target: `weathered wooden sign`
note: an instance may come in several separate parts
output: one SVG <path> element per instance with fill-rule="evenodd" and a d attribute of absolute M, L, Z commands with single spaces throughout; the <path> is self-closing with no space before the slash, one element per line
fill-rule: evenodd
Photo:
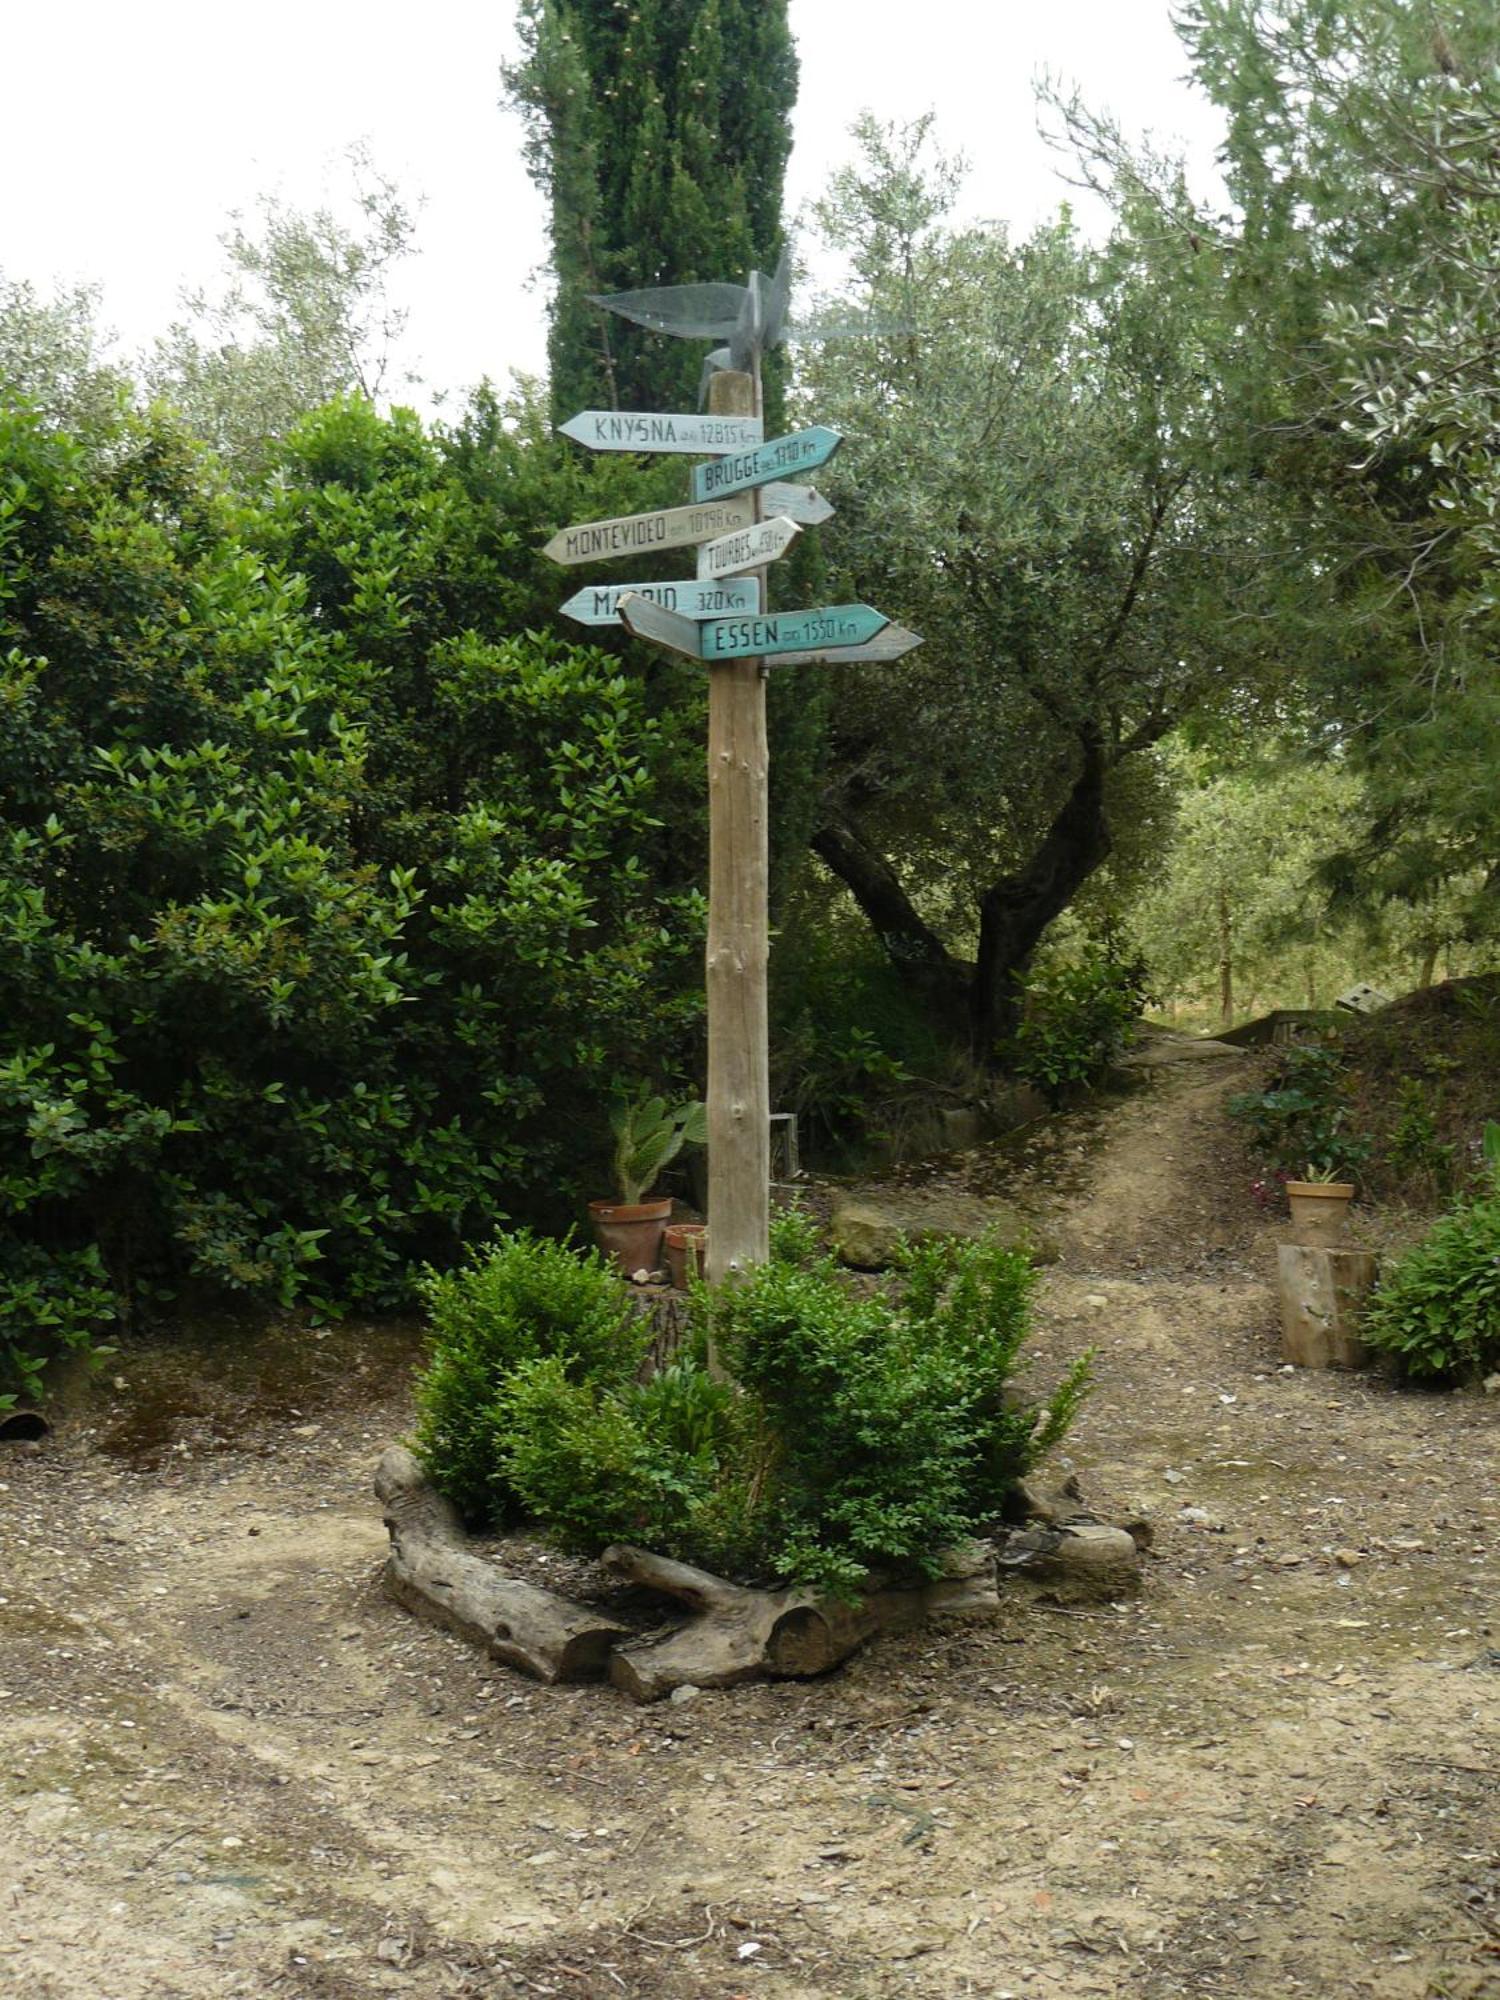
<path fill-rule="evenodd" d="M 562 613 L 583 624 L 593 626 L 616 625 L 620 600 L 627 594 L 637 594 L 666 609 L 693 620 L 741 613 L 758 614 L 762 608 L 759 580 L 752 576 L 729 576 L 719 580 L 654 581 L 584 587 L 559 607 Z"/>
<path fill-rule="evenodd" d="M 654 642 L 693 659 L 701 659 L 700 624 L 675 612 L 668 610 L 637 593 L 627 593 L 619 603 L 619 619 L 633 636 Z"/>
<path fill-rule="evenodd" d="M 920 635 L 901 625 L 889 624 L 873 638 L 860 645 L 829 647 L 787 653 L 779 656 L 778 663 L 784 665 L 887 663 L 893 662 L 923 643 Z"/>
<path fill-rule="evenodd" d="M 596 451 L 703 454 L 731 452 L 762 443 L 764 423 L 758 418 L 695 413 L 655 413 L 583 410 L 559 427 L 561 433 Z"/>
<path fill-rule="evenodd" d="M 702 502 L 747 490 L 799 473 L 814 470 L 828 462 L 842 441 L 841 434 L 825 426 L 814 426 L 753 448 L 734 452 L 693 469 L 693 499 Z"/>
<path fill-rule="evenodd" d="M 767 516 L 778 515 L 787 517 L 804 527 L 823 525 L 836 513 L 833 505 L 816 488 L 796 483 L 772 482 L 760 488 L 762 507 Z"/>
<path fill-rule="evenodd" d="M 764 520 L 700 546 L 697 559 L 698 576 L 703 579 L 728 578 L 742 572 L 763 567 L 779 558 L 802 531 L 795 522 L 785 517 Z"/>
<path fill-rule="evenodd" d="M 871 606 L 856 604 L 768 615 L 707 621 L 697 627 L 702 659 L 709 661 L 858 646 L 882 630 L 891 621 Z"/>
<path fill-rule="evenodd" d="M 746 493 L 707 503 L 666 509 L 650 513 L 607 519 L 564 528 L 544 546 L 543 553 L 563 566 L 610 559 L 643 552 L 691 546 L 752 524 L 755 517 L 754 501 Z"/>

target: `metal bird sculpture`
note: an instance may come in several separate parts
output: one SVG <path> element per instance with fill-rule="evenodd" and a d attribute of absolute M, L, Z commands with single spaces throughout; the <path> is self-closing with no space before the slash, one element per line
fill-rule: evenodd
<path fill-rule="evenodd" d="M 784 250 L 771 277 L 752 269 L 745 284 L 710 282 L 641 289 L 609 295 L 590 295 L 590 302 L 653 331 L 684 339 L 705 339 L 727 342 L 708 353 L 700 383 L 700 401 L 714 370 L 753 372 L 759 356 L 786 341 L 843 337 L 847 335 L 900 331 L 904 329 L 873 321 L 849 327 L 792 326 L 786 321 L 791 279 L 790 255 Z"/>

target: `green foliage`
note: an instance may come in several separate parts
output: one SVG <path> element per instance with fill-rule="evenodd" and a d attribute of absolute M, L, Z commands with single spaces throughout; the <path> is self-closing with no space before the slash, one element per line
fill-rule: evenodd
<path fill-rule="evenodd" d="M 639 1203 L 655 1183 L 660 1173 L 677 1157 L 685 1144 L 702 1145 L 707 1142 L 707 1110 L 702 1100 L 670 1105 L 643 1086 L 634 1096 L 617 1095 L 612 1106 L 610 1121 L 615 1143 L 613 1166 L 618 1201 L 627 1205 Z"/>
<path fill-rule="evenodd" d="M 777 1210 L 770 1216 L 769 1243 L 771 1258 L 777 1262 L 793 1265 L 809 1265 L 818 1255 L 820 1233 L 815 1217 L 798 1201 L 788 1206 Z"/>
<path fill-rule="evenodd" d="M 830 1262 L 815 1260 L 807 1224 L 781 1217 L 774 1259 L 732 1287 L 695 1293 L 696 1334 L 675 1362 L 643 1383 L 634 1379 L 642 1349 L 620 1287 L 571 1253 L 524 1237 L 506 1240 L 469 1273 L 429 1281 L 434 1356 L 420 1385 L 420 1450 L 435 1481 L 473 1518 L 507 1519 L 519 1511 L 583 1552 L 623 1539 L 736 1573 L 852 1590 L 869 1567 L 912 1566 L 930 1572 L 943 1549 L 999 1515 L 1007 1486 L 1063 1437 L 1087 1386 L 1088 1359 L 1078 1363 L 1048 1400 L 1033 1403 L 1015 1393 L 1034 1277 L 1025 1257 L 991 1244 L 935 1244 L 914 1255 L 901 1304 L 858 1295 Z M 714 1380 L 704 1363 L 710 1332 L 734 1381 Z"/>
<path fill-rule="evenodd" d="M 430 1358 L 417 1383 L 419 1455 L 434 1481 L 471 1521 L 514 1519 L 520 1503 L 503 1448 L 516 1420 L 510 1401 L 516 1381 L 533 1382 L 527 1409 L 540 1408 L 550 1389 L 578 1415 L 565 1390 L 594 1393 L 603 1383 L 615 1388 L 631 1380 L 646 1351 L 647 1327 L 606 1265 L 594 1255 L 522 1232 L 499 1240 L 457 1271 L 429 1274 L 421 1287 L 431 1326 Z"/>
<path fill-rule="evenodd" d="M 1095 948 L 1075 961 L 1056 964 L 1035 975 L 1027 985 L 1024 1017 L 1006 1054 L 1010 1068 L 1039 1087 L 1056 1104 L 1071 1091 L 1097 1082 L 1125 1049 L 1132 1025 L 1139 1017 L 1147 999 L 1143 965 L 1137 960 L 1123 961 Z"/>
<path fill-rule="evenodd" d="M 1406 1375 L 1419 1379 L 1462 1380 L 1500 1368 L 1500 1125 L 1487 1124 L 1484 1145 L 1488 1184 L 1479 1196 L 1456 1204 L 1417 1245 L 1387 1265 L 1362 1323 L 1362 1334 L 1371 1347 L 1392 1357 Z"/>
<path fill-rule="evenodd" d="M 279 1305 L 382 1308 L 406 1301 L 418 1265 L 448 1262 L 502 1215 L 553 1215 L 583 1195 L 612 1076 L 660 1068 L 662 1044 L 695 1062 L 703 901 L 675 865 L 656 810 L 678 749 L 610 654 L 517 628 L 535 593 L 515 553 L 547 502 L 550 457 L 473 429 L 453 441 L 350 401 L 304 424 L 265 503 L 227 500 L 199 454 L 163 422 L 124 422 L 89 455 L 32 416 L 0 415 L 0 1339 L 28 1360 L 87 1340 L 108 1314 L 156 1304 L 187 1277 Z"/>
<path fill-rule="evenodd" d="M 1370 1138 L 1347 1130 L 1347 1059 L 1343 1051 L 1317 1045 L 1290 1048 L 1268 1090 L 1237 1094 L 1227 1102 L 1230 1114 L 1243 1124 L 1251 1147 L 1282 1178 L 1310 1177 L 1358 1180 L 1371 1151 Z"/>

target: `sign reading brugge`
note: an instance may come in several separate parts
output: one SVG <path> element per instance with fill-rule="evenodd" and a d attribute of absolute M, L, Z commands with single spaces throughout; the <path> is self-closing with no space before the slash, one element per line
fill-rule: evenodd
<path fill-rule="evenodd" d="M 693 495 L 701 502 L 755 488 L 821 467 L 830 459 L 842 441 L 841 434 L 825 426 L 813 426 L 754 448 L 730 454 L 693 468 Z"/>

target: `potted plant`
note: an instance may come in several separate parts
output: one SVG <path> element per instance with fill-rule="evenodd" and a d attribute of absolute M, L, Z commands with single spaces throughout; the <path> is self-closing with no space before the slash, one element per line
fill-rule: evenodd
<path fill-rule="evenodd" d="M 1285 1184 L 1295 1236 L 1298 1242 L 1310 1247 L 1335 1248 L 1346 1242 L 1349 1207 L 1355 1192 L 1354 1184 L 1338 1179 L 1338 1168 L 1326 1162 L 1308 1162 L 1303 1180 L 1288 1180 Z"/>
<path fill-rule="evenodd" d="M 623 1275 L 656 1268 L 671 1207 L 670 1198 L 646 1199 L 660 1172 L 676 1157 L 685 1144 L 703 1144 L 707 1136 L 706 1108 L 700 1100 L 671 1104 L 643 1089 L 634 1096 L 617 1096 L 610 1113 L 615 1142 L 613 1161 L 616 1197 L 589 1203 L 590 1218 L 599 1247 Z"/>
<path fill-rule="evenodd" d="M 676 1289 L 685 1290 L 690 1278 L 702 1277 L 706 1254 L 707 1225 L 696 1220 L 667 1225 L 664 1236 L 665 1253 L 671 1282 Z"/>

